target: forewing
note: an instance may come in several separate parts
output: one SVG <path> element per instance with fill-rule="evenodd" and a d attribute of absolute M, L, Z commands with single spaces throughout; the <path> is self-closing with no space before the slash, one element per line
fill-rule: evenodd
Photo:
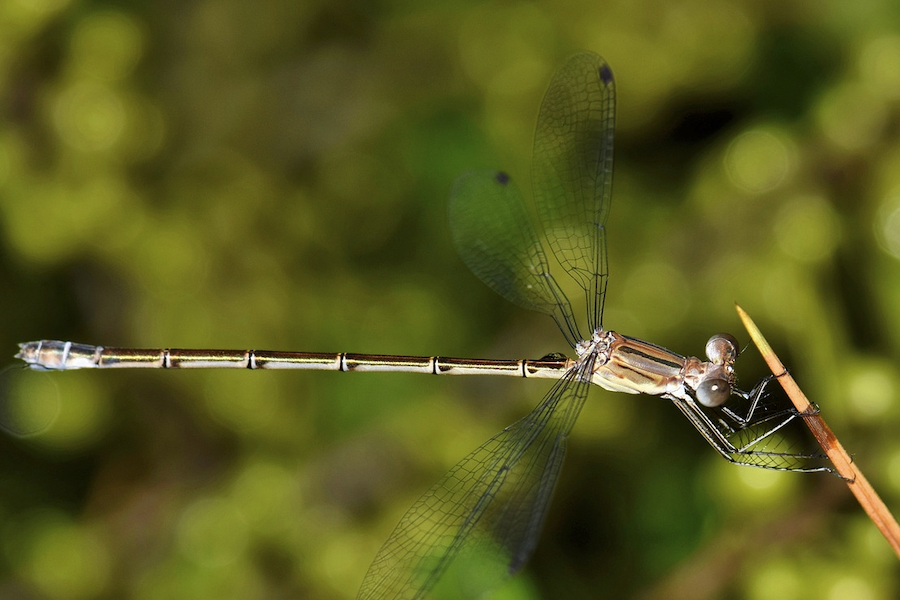
<path fill-rule="evenodd" d="M 532 176 L 535 202 L 551 250 L 564 269 L 585 291 L 588 310 L 588 323 L 592 330 L 602 325 L 602 313 L 608 274 L 605 231 L 611 196 L 615 118 L 615 85 L 611 69 L 602 58 L 592 53 L 582 53 L 570 58 L 553 78 L 541 106 L 535 133 Z"/>
<path fill-rule="evenodd" d="M 563 461 L 568 435 L 584 403 L 589 387 L 587 374 L 594 365 L 591 356 L 559 380 L 535 410 L 488 441 L 451 469 L 443 479 L 417 501 L 403 517 L 370 566 L 357 600 L 423 599 L 437 584 L 459 588 L 465 597 L 476 597 L 499 586 L 508 576 L 518 571 L 533 552 Z"/>

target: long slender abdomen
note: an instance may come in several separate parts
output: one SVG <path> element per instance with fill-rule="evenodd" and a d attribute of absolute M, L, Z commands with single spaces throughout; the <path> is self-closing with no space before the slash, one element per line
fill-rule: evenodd
<path fill-rule="evenodd" d="M 20 344 L 20 352 L 15 356 L 36 370 L 65 370 L 109 368 L 189 369 L 204 368 L 245 369 L 284 369 L 373 372 L 409 372 L 431 374 L 473 375 L 481 374 L 558 379 L 574 362 L 562 356 L 555 355 L 536 360 L 500 360 L 338 353 L 320 353 L 244 350 L 111 348 L 61 341 L 46 340 Z"/>

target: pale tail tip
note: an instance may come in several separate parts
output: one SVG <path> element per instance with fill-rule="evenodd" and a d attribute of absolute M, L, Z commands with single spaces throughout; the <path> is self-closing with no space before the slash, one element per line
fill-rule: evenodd
<path fill-rule="evenodd" d="M 35 368 L 35 357 L 37 349 L 41 346 L 42 342 L 32 341 L 34 342 L 18 343 L 19 351 L 14 356 L 14 358 L 26 362 L 31 368 Z"/>

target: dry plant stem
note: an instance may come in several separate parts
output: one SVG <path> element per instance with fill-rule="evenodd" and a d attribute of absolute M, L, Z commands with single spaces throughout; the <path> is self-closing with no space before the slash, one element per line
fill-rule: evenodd
<path fill-rule="evenodd" d="M 811 404 L 774 352 L 749 316 L 741 307 L 736 305 L 736 309 L 744 325 L 761 354 L 817 440 L 864 510 L 889 542 L 896 554 L 900 557 L 900 526 L 827 425 L 821 416 L 817 407 Z"/>

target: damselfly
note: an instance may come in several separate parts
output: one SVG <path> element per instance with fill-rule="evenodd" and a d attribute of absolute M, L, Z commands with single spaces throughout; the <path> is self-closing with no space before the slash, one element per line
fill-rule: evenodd
<path fill-rule="evenodd" d="M 237 350 L 198 350 L 110 348 L 58 341 L 21 343 L 18 356 L 34 369 L 63 370 L 86 368 L 192 368 L 303 369 L 346 371 L 399 371 L 438 374 L 486 374 L 557 379 L 556 383 L 532 413 L 503 430 L 461 461 L 409 509 L 377 555 L 364 580 L 357 599 L 424 598 L 450 570 L 457 573 L 466 595 L 476 598 L 522 567 L 534 550 L 561 469 L 569 435 L 592 384 L 614 391 L 660 396 L 673 402 L 707 441 L 727 460 L 744 465 L 794 471 L 828 470 L 817 455 L 790 452 L 778 446 L 780 430 L 799 417 L 793 409 L 775 408 L 765 401 L 767 378 L 748 392 L 735 388 L 734 363 L 740 351 L 736 339 L 726 334 L 715 334 L 706 345 L 707 360 L 682 356 L 653 344 L 604 329 L 602 321 L 607 281 L 606 224 L 611 195 L 615 114 L 615 81 L 610 67 L 597 54 L 583 53 L 572 57 L 554 76 L 541 106 L 535 134 L 532 182 L 535 205 L 551 252 L 567 275 L 585 292 L 589 335 L 583 336 L 570 303 L 551 273 L 547 254 L 528 218 L 519 189 L 505 172 L 476 171 L 458 178 L 450 197 L 450 221 L 456 246 L 465 263 L 483 281 L 511 303 L 551 315 L 577 356 L 550 355 L 538 360 L 498 360 Z"/>

